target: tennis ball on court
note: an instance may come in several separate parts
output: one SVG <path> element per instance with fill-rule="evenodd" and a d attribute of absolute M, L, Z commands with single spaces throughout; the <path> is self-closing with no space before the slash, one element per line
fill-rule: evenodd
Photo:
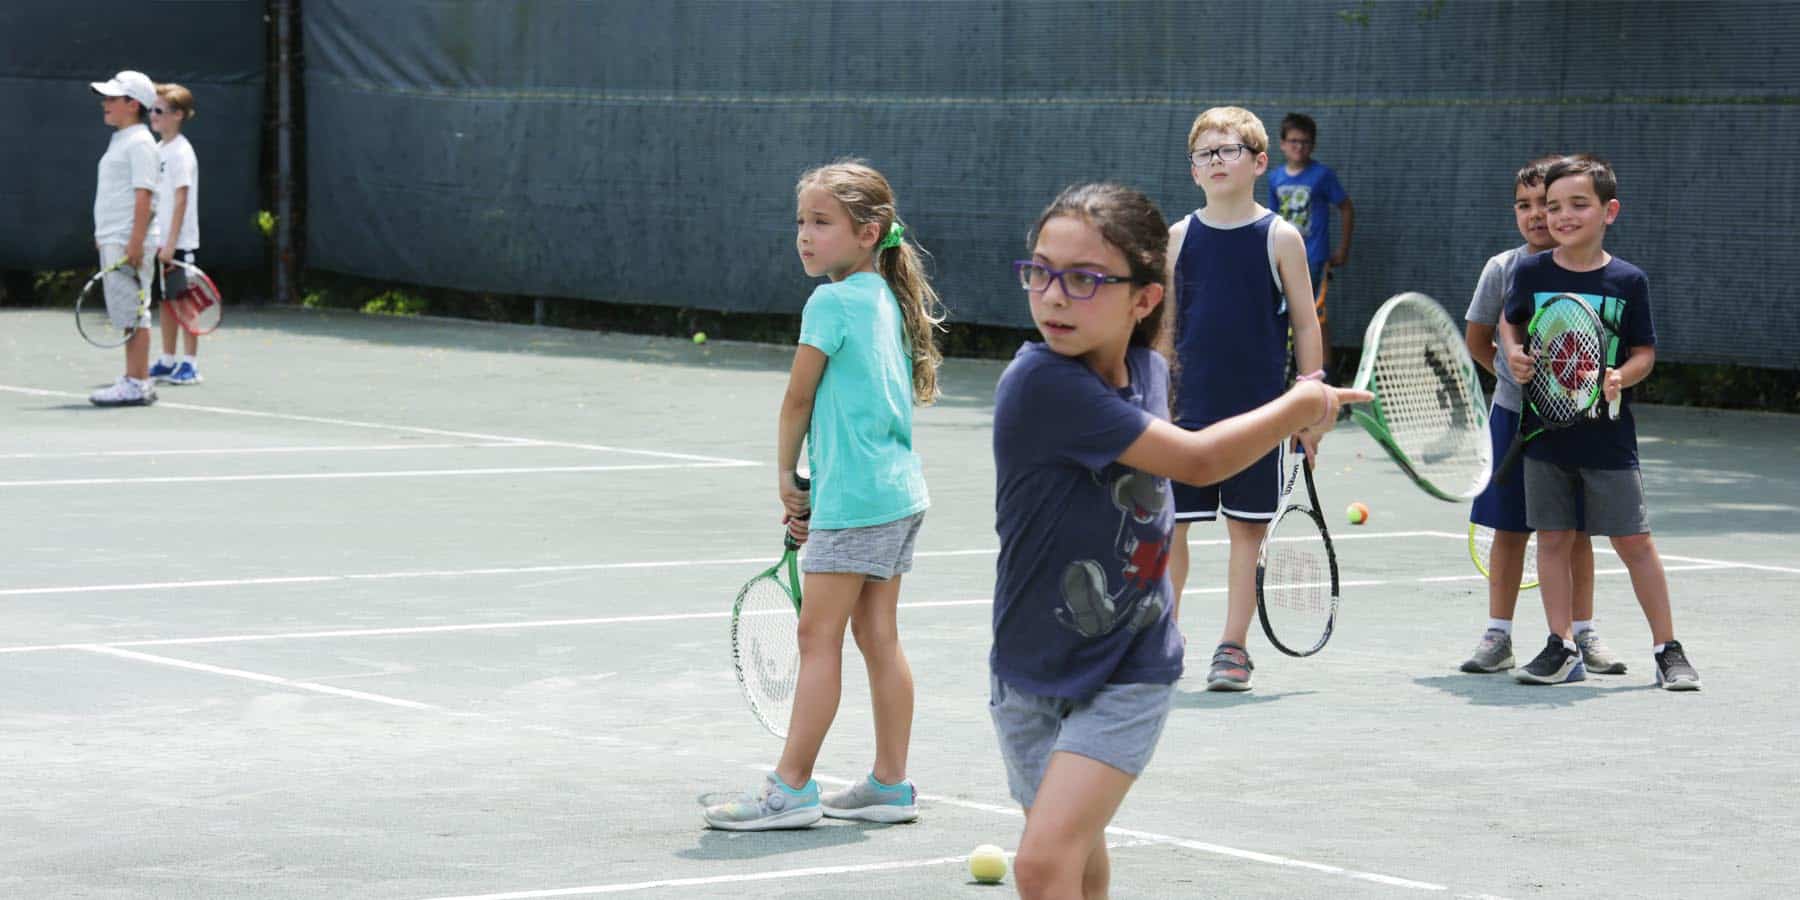
<path fill-rule="evenodd" d="M 1361 525 L 1366 523 L 1370 516 L 1370 510 L 1364 503 L 1357 501 L 1350 504 L 1346 510 L 1348 521 L 1354 525 Z"/>
<path fill-rule="evenodd" d="M 707 340 L 707 335 L 702 331 L 700 332 L 695 332 L 692 337 L 693 343 L 698 344 L 704 344 Z"/>
<path fill-rule="evenodd" d="M 969 858 L 969 870 L 972 877 L 978 882 L 984 884 L 998 884 L 1005 878 L 1007 864 L 1004 852 L 1000 847 L 989 844 L 976 846 Z"/>

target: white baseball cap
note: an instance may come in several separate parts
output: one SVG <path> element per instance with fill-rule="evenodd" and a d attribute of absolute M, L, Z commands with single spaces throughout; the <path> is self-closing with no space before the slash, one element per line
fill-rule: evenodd
<path fill-rule="evenodd" d="M 90 87 L 93 91 L 104 96 L 120 96 L 129 97 L 138 101 L 146 111 L 155 104 L 157 97 L 154 84 L 149 77 L 138 71 L 126 70 L 118 72 L 110 81 L 90 83 Z"/>

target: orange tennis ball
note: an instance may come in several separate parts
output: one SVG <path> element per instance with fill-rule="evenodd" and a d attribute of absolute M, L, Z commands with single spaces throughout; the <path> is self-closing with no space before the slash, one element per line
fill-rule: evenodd
<path fill-rule="evenodd" d="M 1371 514 L 1369 508 L 1363 503 L 1359 501 L 1350 504 L 1347 509 L 1347 517 L 1349 522 L 1354 525 L 1362 525 L 1368 521 Z"/>

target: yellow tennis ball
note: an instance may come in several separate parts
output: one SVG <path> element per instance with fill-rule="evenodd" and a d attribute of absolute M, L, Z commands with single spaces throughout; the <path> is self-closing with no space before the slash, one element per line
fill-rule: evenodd
<path fill-rule="evenodd" d="M 1367 522 L 1371 514 L 1369 508 L 1363 503 L 1358 501 L 1350 504 L 1346 511 L 1348 520 L 1351 524 L 1361 525 Z"/>
<path fill-rule="evenodd" d="M 692 339 L 694 344 L 704 344 L 707 340 L 707 336 L 704 331 L 693 333 Z"/>
<path fill-rule="evenodd" d="M 978 882 L 984 884 L 998 884 L 1005 878 L 1007 863 L 1004 851 L 1000 847 L 985 843 L 975 848 L 969 858 L 969 870 L 972 877 Z"/>

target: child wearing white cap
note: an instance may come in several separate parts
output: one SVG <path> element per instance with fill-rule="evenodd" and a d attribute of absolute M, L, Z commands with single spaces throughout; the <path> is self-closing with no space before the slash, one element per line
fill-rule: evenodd
<path fill-rule="evenodd" d="M 139 329 L 125 345 L 125 374 L 112 386 L 93 392 L 89 401 L 98 406 L 149 405 L 157 399 L 148 371 L 150 340 L 148 309 L 139 292 L 148 292 L 156 261 L 145 254 L 145 242 L 151 235 L 153 199 L 161 167 L 156 144 L 146 124 L 149 110 L 158 100 L 153 81 L 141 72 L 121 71 L 109 81 L 91 83 L 92 90 L 100 96 L 105 123 L 116 130 L 99 162 L 94 207 L 95 241 L 103 271 L 124 258 L 137 273 L 136 280 L 121 272 L 109 275 L 105 283 L 108 310 L 115 324 Z"/>

